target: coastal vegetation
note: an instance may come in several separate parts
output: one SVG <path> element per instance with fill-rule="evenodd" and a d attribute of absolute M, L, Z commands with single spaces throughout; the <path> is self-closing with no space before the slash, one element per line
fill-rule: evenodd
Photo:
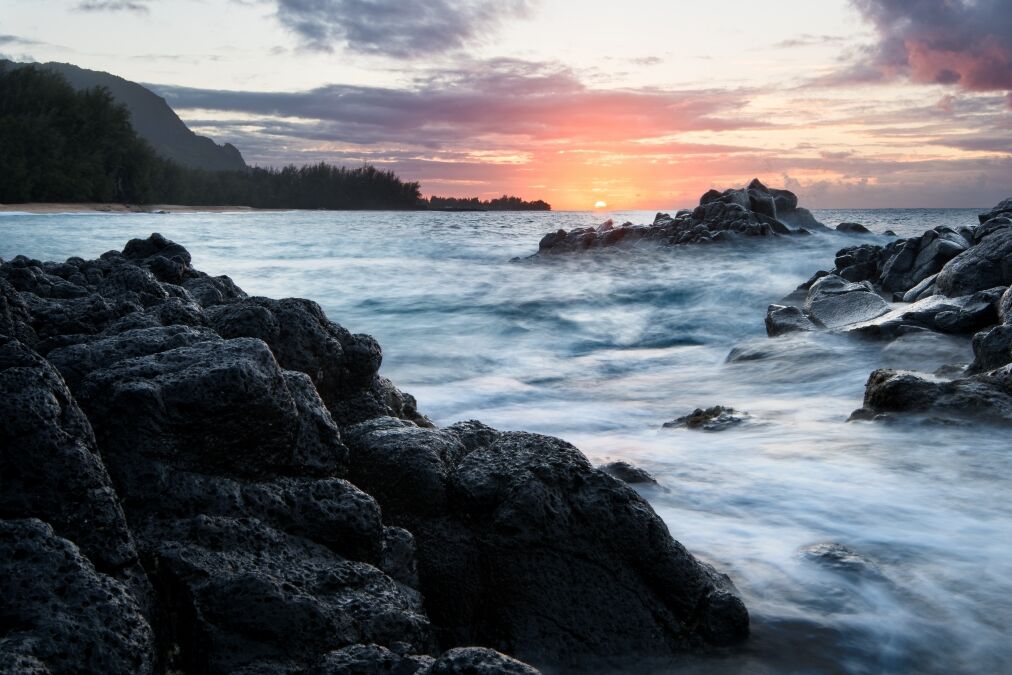
<path fill-rule="evenodd" d="M 159 155 L 132 127 L 130 113 L 104 86 L 76 91 L 60 73 L 34 66 L 12 67 L 0 63 L 0 197 L 0 203 L 59 202 L 84 203 L 178 204 L 192 206 L 240 205 L 258 208 L 301 209 L 389 209 L 550 210 L 545 201 L 526 202 L 512 195 L 490 200 L 433 197 L 423 200 L 418 182 L 403 181 L 394 172 L 367 165 L 351 168 L 334 166 L 323 162 L 309 165 L 218 171 L 188 167 Z"/>
<path fill-rule="evenodd" d="M 475 197 L 469 198 L 462 198 L 431 196 L 426 200 L 427 208 L 435 210 L 490 211 L 550 211 L 552 206 L 543 200 L 525 201 L 519 197 L 508 195 L 503 196 L 489 200 L 481 200 Z"/>

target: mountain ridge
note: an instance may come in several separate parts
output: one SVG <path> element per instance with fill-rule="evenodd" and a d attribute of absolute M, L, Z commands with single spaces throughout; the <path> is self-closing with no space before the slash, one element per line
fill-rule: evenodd
<path fill-rule="evenodd" d="M 188 168 L 216 171 L 245 171 L 248 167 L 239 150 L 229 143 L 220 145 L 210 138 L 198 135 L 187 127 L 165 99 L 144 86 L 108 72 L 91 70 L 67 63 L 54 62 L 40 63 L 24 63 L 0 60 L 0 64 L 13 68 L 32 66 L 58 73 L 63 76 L 74 89 L 83 90 L 101 86 L 109 90 L 116 102 L 125 106 L 130 113 L 132 125 L 139 136 L 148 142 L 158 155 Z"/>

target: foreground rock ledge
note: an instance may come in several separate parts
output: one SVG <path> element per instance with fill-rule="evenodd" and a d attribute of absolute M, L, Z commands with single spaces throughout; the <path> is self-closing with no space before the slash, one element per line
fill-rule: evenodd
<path fill-rule="evenodd" d="M 735 644 L 748 637 L 748 614 L 727 577 L 692 557 L 641 497 L 562 440 L 525 433 L 502 433 L 472 420 L 438 430 L 418 411 L 414 399 L 378 375 L 382 351 L 372 338 L 343 330 L 309 300 L 250 298 L 229 279 L 197 272 L 186 249 L 156 234 L 96 259 L 46 263 L 20 256 L 0 265 L 0 582 L 4 634 L 0 640 L 0 672 L 417 673 L 537 673 L 525 661 L 559 672 L 622 667 Z"/>

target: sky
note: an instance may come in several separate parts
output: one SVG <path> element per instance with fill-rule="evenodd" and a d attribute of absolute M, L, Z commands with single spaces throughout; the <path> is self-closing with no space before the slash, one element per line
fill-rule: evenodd
<path fill-rule="evenodd" d="M 753 178 L 798 192 L 803 205 L 817 208 L 988 207 L 1012 194 L 1012 0 L 625 0 L 618 2 L 555 0 L 0 0 L 0 55 L 20 61 L 58 61 L 109 72 L 145 84 L 163 96 L 194 131 L 238 146 L 249 163 L 264 166 L 325 161 L 352 166 L 367 162 L 419 182 L 425 195 L 494 197 L 505 193 L 544 199 L 558 209 L 588 209 L 600 200 L 613 209 L 671 209 L 694 205 L 706 189 L 739 186 Z"/>

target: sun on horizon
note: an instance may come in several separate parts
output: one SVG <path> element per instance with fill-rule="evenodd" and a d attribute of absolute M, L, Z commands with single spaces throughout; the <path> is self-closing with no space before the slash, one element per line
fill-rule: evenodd
<path fill-rule="evenodd" d="M 608 207 L 607 202 L 606 202 L 602 200 L 599 200 L 595 202 L 594 207 L 596 209 L 602 209 Z"/>

